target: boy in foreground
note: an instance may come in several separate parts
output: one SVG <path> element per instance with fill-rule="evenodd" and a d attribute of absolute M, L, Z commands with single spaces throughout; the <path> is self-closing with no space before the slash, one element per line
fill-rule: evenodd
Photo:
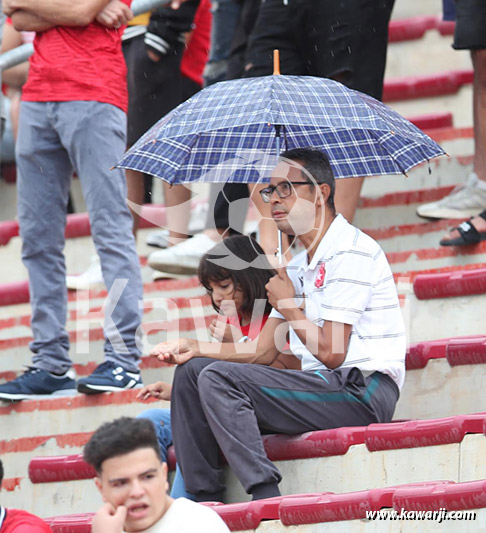
<path fill-rule="evenodd" d="M 92 533 L 118 533 L 127 532 L 152 533 L 197 531 L 201 533 L 226 533 L 230 531 L 221 518 L 211 509 L 182 498 L 175 500 L 168 496 L 167 464 L 161 461 L 158 443 L 153 424 L 148 420 L 123 417 L 112 422 L 103 424 L 93 435 L 85 447 L 84 460 L 94 467 L 97 473 L 95 481 L 105 503 L 94 516 L 92 527 Z"/>

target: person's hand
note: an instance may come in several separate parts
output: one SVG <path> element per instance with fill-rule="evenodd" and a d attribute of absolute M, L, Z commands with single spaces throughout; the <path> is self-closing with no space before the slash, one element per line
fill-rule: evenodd
<path fill-rule="evenodd" d="M 175 341 L 171 341 L 159 344 L 150 351 L 150 355 L 157 358 L 161 362 L 176 364 L 182 364 L 188 361 L 195 356 L 196 341 L 192 339 L 186 339 L 182 338 Z"/>
<path fill-rule="evenodd" d="M 267 298 L 274 309 L 279 310 L 279 302 L 282 300 L 287 300 L 295 297 L 295 289 L 293 284 L 289 277 L 285 268 L 282 267 L 277 269 L 277 275 L 273 276 L 268 282 L 265 287 L 267 292 Z"/>
<path fill-rule="evenodd" d="M 123 531 L 127 513 L 127 508 L 124 506 L 119 506 L 116 508 L 110 503 L 105 503 L 94 516 L 91 529 L 92 533 L 122 533 Z"/>
<path fill-rule="evenodd" d="M 183 3 L 187 1 L 188 0 L 172 0 L 170 6 L 173 9 L 178 9 Z"/>
<path fill-rule="evenodd" d="M 147 54 L 150 60 L 154 62 L 159 62 L 161 58 L 161 57 L 151 50 L 147 49 Z"/>
<path fill-rule="evenodd" d="M 144 386 L 137 394 L 136 399 L 142 401 L 146 401 L 152 398 L 169 401 L 171 399 L 171 395 L 172 385 L 164 382 L 159 381 L 159 382 Z"/>
<path fill-rule="evenodd" d="M 230 324 L 224 320 L 219 320 L 215 318 L 209 326 L 210 333 L 213 338 L 220 342 L 238 342 L 242 337 L 241 329 L 237 327 Z"/>
<path fill-rule="evenodd" d="M 97 14 L 96 19 L 98 23 L 110 28 L 118 28 L 127 24 L 133 17 L 133 13 L 129 7 L 126 4 L 119 0 L 112 0 Z"/>

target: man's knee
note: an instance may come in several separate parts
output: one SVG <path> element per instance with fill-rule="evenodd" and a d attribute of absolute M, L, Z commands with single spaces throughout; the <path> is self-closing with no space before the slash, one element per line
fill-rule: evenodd
<path fill-rule="evenodd" d="M 194 358 L 183 364 L 176 367 L 174 378 L 174 386 L 184 386 L 184 384 L 191 383 L 197 384 L 200 374 L 204 369 L 210 365 L 215 364 L 211 361 L 207 359 L 203 358 Z"/>
<path fill-rule="evenodd" d="M 221 389 L 227 390 L 232 387 L 235 383 L 239 381 L 237 375 L 242 368 L 241 364 L 219 361 L 207 366 L 200 371 L 197 382 L 200 398 L 206 400 L 210 399 L 220 394 Z"/>

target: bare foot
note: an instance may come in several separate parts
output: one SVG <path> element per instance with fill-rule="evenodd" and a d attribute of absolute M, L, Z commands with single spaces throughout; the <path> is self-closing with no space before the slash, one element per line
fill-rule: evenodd
<path fill-rule="evenodd" d="M 479 232 L 486 232 L 486 220 L 479 216 L 475 216 L 469 221 L 472 225 Z M 460 234 L 458 230 L 454 228 L 447 233 L 443 236 L 442 241 L 448 241 L 460 237 Z"/>

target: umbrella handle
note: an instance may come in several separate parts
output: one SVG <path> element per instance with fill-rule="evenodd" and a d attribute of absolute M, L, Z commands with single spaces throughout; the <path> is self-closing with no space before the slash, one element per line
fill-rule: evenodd
<path fill-rule="evenodd" d="M 273 75 L 279 75 L 281 74 L 280 69 L 280 62 L 279 51 L 278 49 L 274 49 L 273 54 L 273 62 L 274 68 Z"/>
<path fill-rule="evenodd" d="M 278 243 L 277 252 L 278 264 L 280 267 L 283 263 L 283 259 L 282 242 L 282 233 L 279 229 L 278 231 Z"/>
<path fill-rule="evenodd" d="M 278 230 L 278 236 L 277 257 L 279 266 L 283 264 L 282 236 L 281 230 Z M 279 125 L 275 125 L 276 137 L 275 136 L 276 145 L 276 149 L 277 157 L 281 156 L 280 155 L 280 151 L 281 145 L 280 140 L 281 140 L 280 136 L 281 126 Z M 278 58 L 279 51 L 274 49 L 274 59 L 276 54 Z"/>

